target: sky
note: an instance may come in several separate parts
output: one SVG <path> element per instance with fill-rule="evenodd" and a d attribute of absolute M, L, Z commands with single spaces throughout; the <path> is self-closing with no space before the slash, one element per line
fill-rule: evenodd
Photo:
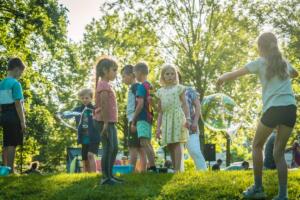
<path fill-rule="evenodd" d="M 69 11 L 68 14 L 69 25 L 68 23 L 68 37 L 72 40 L 78 42 L 83 39 L 83 35 L 85 27 L 88 23 L 90 23 L 93 18 L 97 18 L 96 19 L 100 17 L 100 5 L 102 5 L 103 4 L 105 0 L 58 0 L 59 3 L 65 5 Z"/>

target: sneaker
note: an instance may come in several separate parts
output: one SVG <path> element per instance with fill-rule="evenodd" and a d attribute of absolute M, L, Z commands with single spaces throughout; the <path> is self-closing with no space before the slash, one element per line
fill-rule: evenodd
<path fill-rule="evenodd" d="M 149 167 L 147 170 L 147 172 L 149 172 L 156 173 L 157 171 L 157 170 L 156 166 L 151 166 L 153 167 Z"/>
<path fill-rule="evenodd" d="M 281 197 L 277 196 L 272 199 L 273 200 L 288 200 L 288 197 Z"/>
<path fill-rule="evenodd" d="M 100 186 L 101 185 L 107 184 L 105 183 L 110 179 L 106 178 L 102 178 L 100 182 Z"/>
<path fill-rule="evenodd" d="M 112 179 L 107 179 L 101 184 L 104 185 L 108 185 L 112 186 L 118 184 L 118 182 Z"/>
<path fill-rule="evenodd" d="M 243 192 L 243 195 L 245 199 L 264 199 L 266 198 L 266 194 L 264 192 L 263 187 L 260 187 L 258 188 L 254 185 L 248 188 L 247 189 L 247 190 Z"/>
<path fill-rule="evenodd" d="M 112 179 L 117 182 L 122 183 L 124 182 L 124 180 L 116 177 L 114 176 L 113 175 Z"/>

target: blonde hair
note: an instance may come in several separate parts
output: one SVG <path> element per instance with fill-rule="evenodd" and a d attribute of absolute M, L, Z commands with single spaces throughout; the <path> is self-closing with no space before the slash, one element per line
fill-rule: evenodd
<path fill-rule="evenodd" d="M 163 67 L 160 74 L 160 84 L 163 86 L 167 85 L 166 84 L 164 79 L 164 75 L 167 70 L 170 69 L 174 70 L 175 74 L 175 79 L 174 83 L 175 85 L 179 84 L 178 70 L 177 69 L 175 66 L 168 64 L 164 66 Z"/>
<path fill-rule="evenodd" d="M 267 32 L 262 34 L 261 34 L 258 39 L 258 45 L 261 56 L 263 56 L 267 61 L 266 77 L 268 81 L 269 80 L 276 75 L 281 79 L 284 80 L 288 78 L 289 77 L 288 73 L 287 64 L 282 55 L 278 47 L 278 44 L 276 36 L 272 33 L 271 32 Z"/>
<path fill-rule="evenodd" d="M 93 96 L 93 91 L 91 89 L 87 88 L 83 89 L 81 89 L 78 93 L 78 97 L 81 97 L 86 95 L 90 95 L 91 99 Z"/>

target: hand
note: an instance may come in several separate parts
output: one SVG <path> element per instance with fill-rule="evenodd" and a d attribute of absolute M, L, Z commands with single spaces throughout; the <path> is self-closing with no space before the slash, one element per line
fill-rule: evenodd
<path fill-rule="evenodd" d="M 191 120 L 187 119 L 184 125 L 184 127 L 188 129 L 189 130 L 191 125 L 190 121 Z"/>
<path fill-rule="evenodd" d="M 131 133 L 135 133 L 137 130 L 135 125 L 133 124 L 135 123 L 132 123 L 130 129 Z"/>
<path fill-rule="evenodd" d="M 216 83 L 217 88 L 221 87 L 225 81 L 225 75 L 223 75 L 219 77 Z"/>
<path fill-rule="evenodd" d="M 157 139 L 161 139 L 161 129 L 157 129 L 156 132 L 156 137 Z"/>
<path fill-rule="evenodd" d="M 101 135 L 104 135 L 102 136 L 106 135 L 107 136 L 108 123 L 104 123 L 101 133 Z"/>
<path fill-rule="evenodd" d="M 197 122 L 193 122 L 191 126 L 191 130 L 192 132 L 196 132 L 198 127 L 198 126 Z"/>

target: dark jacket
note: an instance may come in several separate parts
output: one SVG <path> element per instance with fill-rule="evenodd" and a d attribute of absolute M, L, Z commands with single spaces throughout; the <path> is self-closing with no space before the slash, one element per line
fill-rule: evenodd
<path fill-rule="evenodd" d="M 87 119 L 88 119 L 87 128 L 90 143 L 99 143 L 100 141 L 100 133 L 97 133 L 97 132 L 94 126 L 93 117 L 93 111 L 95 107 L 91 104 L 90 103 L 87 107 L 88 109 L 92 109 L 86 111 L 88 116 Z M 83 136 L 85 129 L 83 126 L 84 124 L 83 119 L 84 115 L 83 110 L 85 109 L 85 105 L 81 105 L 81 106 L 75 108 L 74 111 L 82 113 L 80 116 L 76 116 L 75 118 L 77 127 L 77 142 L 78 144 L 82 144 Z"/>

